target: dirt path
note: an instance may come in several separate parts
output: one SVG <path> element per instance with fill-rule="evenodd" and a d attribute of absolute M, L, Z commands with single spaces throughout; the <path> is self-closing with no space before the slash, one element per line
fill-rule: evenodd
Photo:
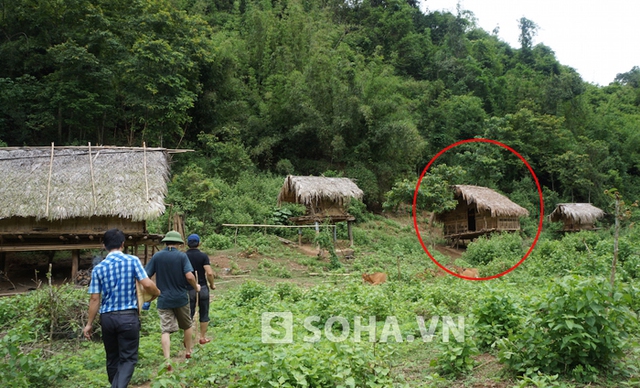
<path fill-rule="evenodd" d="M 437 244 L 436 249 L 437 251 L 449 257 L 454 261 L 462 256 L 462 255 L 465 251 L 464 249 L 454 248 L 448 246 L 438 245 Z"/>

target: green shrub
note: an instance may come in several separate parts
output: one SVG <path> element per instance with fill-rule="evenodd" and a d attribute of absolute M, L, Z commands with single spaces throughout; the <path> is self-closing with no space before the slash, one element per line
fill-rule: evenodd
<path fill-rule="evenodd" d="M 606 240 L 591 240 L 595 245 L 587 249 L 587 242 L 578 236 L 568 236 L 561 240 L 546 240 L 540 241 L 531 255 L 522 266 L 534 276 L 564 276 L 573 273 L 583 275 L 601 275 L 609 272 L 613 255 L 613 249 L 610 239 Z"/>
<path fill-rule="evenodd" d="M 304 291 L 299 287 L 291 283 L 286 282 L 276 283 L 275 292 L 281 300 L 288 300 L 295 303 L 301 300 L 304 295 Z"/>
<path fill-rule="evenodd" d="M 555 375 L 551 376 L 543 374 L 539 372 L 537 374 L 533 374 L 529 376 L 524 376 L 518 379 L 518 384 L 512 388 L 527 388 L 531 387 L 544 388 L 552 387 L 567 388 L 571 388 L 576 386 L 557 382 L 559 375 Z"/>
<path fill-rule="evenodd" d="M 270 291 L 268 287 L 264 285 L 253 280 L 249 280 L 241 284 L 239 288 L 238 293 L 234 295 L 236 299 L 236 306 L 243 306 L 248 304 L 261 297 L 269 296 Z"/>
<path fill-rule="evenodd" d="M 519 234 L 513 233 L 505 233 L 491 235 L 490 237 L 482 236 L 475 241 L 470 243 L 462 258 L 470 263 L 474 265 L 480 265 L 487 264 L 496 259 L 505 259 L 514 265 L 522 258 L 526 251 L 523 246 L 523 241 Z"/>
<path fill-rule="evenodd" d="M 233 240 L 229 237 L 221 234 L 213 233 L 203 238 L 203 241 L 201 249 L 208 252 L 216 250 L 223 250 L 231 248 L 233 245 Z"/>
<path fill-rule="evenodd" d="M 354 199 L 349 201 L 347 208 L 348 213 L 355 217 L 355 223 L 362 223 L 370 221 L 373 219 L 373 214 L 367 211 L 366 205 L 361 201 Z"/>
<path fill-rule="evenodd" d="M 612 294 L 608 281 L 602 278 L 584 278 L 576 276 L 568 276 L 559 280 L 555 280 L 542 297 L 534 301 L 520 329 L 507 339 L 498 340 L 499 356 L 500 360 L 518 373 L 529 374 L 539 371 L 546 374 L 562 374 L 567 375 L 575 371 L 582 371 L 581 379 L 589 381 L 597 369 L 606 368 L 612 365 L 615 360 L 621 356 L 630 332 L 637 326 L 636 318 L 626 304 L 625 293 L 618 289 Z"/>
<path fill-rule="evenodd" d="M 621 266 L 624 271 L 626 280 L 635 279 L 640 278 L 640 255 L 636 254 L 631 254 L 633 255 L 628 256 L 625 260 L 621 262 Z"/>
<path fill-rule="evenodd" d="M 28 327 L 24 326 L 11 330 L 0 339 L 0 376 L 0 380 L 7 386 L 20 388 L 41 387 L 48 387 L 53 386 L 58 379 L 64 374 L 63 364 L 48 364 L 43 361 L 43 352 L 39 349 L 30 349 L 22 344 L 29 342 L 31 335 L 28 331 Z"/>
<path fill-rule="evenodd" d="M 473 311 L 476 320 L 476 339 L 481 350 L 488 350 L 495 341 L 501 338 L 505 338 L 517 332 L 524 314 L 520 307 L 513 302 L 511 295 L 498 291 L 493 291 L 488 295 L 479 300 L 475 305 Z"/>
<path fill-rule="evenodd" d="M 284 265 L 273 262 L 265 259 L 260 261 L 257 268 L 259 273 L 263 275 L 282 278 L 291 278 L 292 276 L 291 272 Z"/>
<path fill-rule="evenodd" d="M 447 375 L 458 376 L 472 371 L 476 363 L 474 358 L 479 352 L 473 340 L 473 334 L 470 329 L 471 325 L 466 325 L 464 331 L 464 341 L 458 341 L 452 338 L 447 342 L 439 342 L 440 354 L 432 363 L 442 375 Z"/>

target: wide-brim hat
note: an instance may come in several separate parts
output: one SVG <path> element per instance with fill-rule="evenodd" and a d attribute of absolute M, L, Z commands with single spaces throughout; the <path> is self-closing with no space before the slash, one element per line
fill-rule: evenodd
<path fill-rule="evenodd" d="M 184 242 L 180 233 L 176 231 L 169 231 L 161 241 L 164 242 L 172 242 L 184 244 Z"/>

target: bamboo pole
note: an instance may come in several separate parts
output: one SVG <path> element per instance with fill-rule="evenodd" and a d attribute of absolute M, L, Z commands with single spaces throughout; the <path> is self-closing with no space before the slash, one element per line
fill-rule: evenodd
<path fill-rule="evenodd" d="M 620 207 L 620 196 L 617 191 L 615 194 L 615 217 L 614 240 L 614 245 L 613 258 L 610 278 L 611 292 L 613 295 L 613 290 L 615 279 L 616 268 L 618 256 L 618 251 L 619 229 Z"/>
<path fill-rule="evenodd" d="M 92 193 L 94 205 L 94 212 L 96 211 L 97 207 L 97 203 L 95 185 L 93 163 L 91 151 L 91 142 L 88 142 L 88 150 L 90 166 L 90 173 L 92 188 Z"/>
<path fill-rule="evenodd" d="M 147 159 L 146 146 L 146 142 L 143 142 L 143 147 L 144 171 L 146 190 L 146 195 L 147 203 L 150 202 L 149 189 L 148 179 L 147 168 Z"/>
<path fill-rule="evenodd" d="M 315 228 L 318 226 L 314 225 L 277 225 L 255 224 L 222 224 L 222 226 L 231 227 L 253 227 L 276 228 Z M 335 225 L 326 225 L 329 227 L 335 227 Z"/>
<path fill-rule="evenodd" d="M 75 284 L 77 279 L 79 262 L 80 251 L 76 249 L 72 250 L 72 259 L 71 278 L 73 283 Z"/>
<path fill-rule="evenodd" d="M 50 192 L 51 182 L 52 172 L 54 153 L 54 142 L 52 142 L 51 145 L 51 151 L 50 166 L 49 173 L 47 190 L 46 205 L 46 211 L 45 213 L 47 218 L 49 218 L 49 210 Z"/>
<path fill-rule="evenodd" d="M 195 290 L 195 303 L 194 312 L 192 316 L 192 325 L 195 325 L 195 341 L 198 341 L 198 336 L 199 320 L 196 316 L 196 310 L 200 311 L 199 310 L 199 293 L 196 287 Z M 196 285 L 198 284 L 198 275 L 197 271 L 194 271 L 195 275 Z"/>

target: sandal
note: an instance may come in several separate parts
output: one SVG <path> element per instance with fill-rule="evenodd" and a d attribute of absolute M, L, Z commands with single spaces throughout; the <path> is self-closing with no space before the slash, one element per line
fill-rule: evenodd
<path fill-rule="evenodd" d="M 210 342 L 211 340 L 212 339 L 205 338 L 201 338 L 199 341 L 200 344 L 202 345 Z"/>
<path fill-rule="evenodd" d="M 186 353 L 185 356 L 186 359 L 191 359 L 191 353 Z"/>

